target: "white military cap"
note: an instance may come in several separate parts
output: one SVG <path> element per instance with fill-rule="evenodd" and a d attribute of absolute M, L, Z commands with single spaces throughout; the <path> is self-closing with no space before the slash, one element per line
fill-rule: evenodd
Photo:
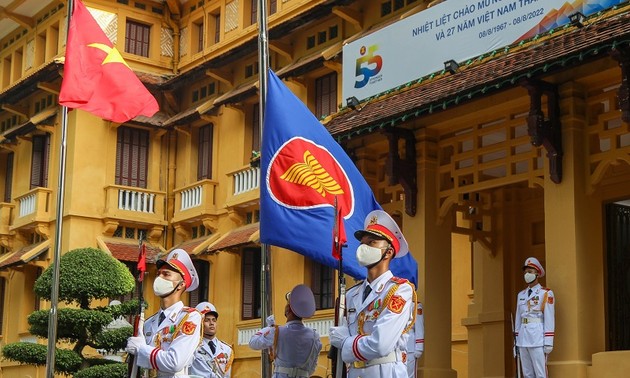
<path fill-rule="evenodd" d="M 294 287 L 291 292 L 288 293 L 287 296 L 291 310 L 294 314 L 300 318 L 309 318 L 313 316 L 315 312 L 316 308 L 315 299 L 312 290 L 306 285 L 301 284 Z"/>
<path fill-rule="evenodd" d="M 159 270 L 165 265 L 181 274 L 184 280 L 185 285 L 188 292 L 195 290 L 198 287 L 199 281 L 198 275 L 190 257 L 186 251 L 182 249 L 174 249 L 167 255 L 166 259 L 161 259 L 157 260 L 156 265 Z"/>
<path fill-rule="evenodd" d="M 538 272 L 538 276 L 541 277 L 545 276 L 545 271 L 538 259 L 534 257 L 530 257 L 525 260 L 525 262 L 523 266 L 523 270 L 526 268 L 530 267 L 536 269 Z"/>
<path fill-rule="evenodd" d="M 359 230 L 354 233 L 355 238 L 360 241 L 365 234 L 369 234 L 385 240 L 389 241 L 394 249 L 395 253 L 395 258 L 399 258 L 405 256 L 408 252 L 408 244 L 399 227 L 389 214 L 382 210 L 374 210 L 367 215 L 364 222 L 364 230 Z"/>
<path fill-rule="evenodd" d="M 209 313 L 213 315 L 217 318 L 218 318 L 218 313 L 216 310 L 216 308 L 212 303 L 208 302 L 201 302 L 196 306 L 196 310 L 198 310 L 203 316 L 207 313 Z"/>

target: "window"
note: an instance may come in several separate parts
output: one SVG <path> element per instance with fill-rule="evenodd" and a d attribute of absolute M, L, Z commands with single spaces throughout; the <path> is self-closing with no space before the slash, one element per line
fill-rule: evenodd
<path fill-rule="evenodd" d="M 7 159 L 6 168 L 4 198 L 4 202 L 10 203 L 11 201 L 12 189 L 12 185 L 13 167 L 14 153 L 12 152 L 7 155 Z"/>
<path fill-rule="evenodd" d="M 128 20 L 126 26 L 125 49 L 126 52 L 140 56 L 149 57 L 150 26 L 140 23 Z"/>
<path fill-rule="evenodd" d="M 337 72 L 332 73 L 316 79 L 315 85 L 316 113 L 317 119 L 335 112 L 337 104 Z"/>
<path fill-rule="evenodd" d="M 209 264 L 207 261 L 199 260 L 192 260 L 198 276 L 199 282 L 198 288 L 190 293 L 189 302 L 189 307 L 196 307 L 200 303 L 205 301 L 209 301 Z"/>
<path fill-rule="evenodd" d="M 47 179 L 49 159 L 50 141 L 50 137 L 49 133 L 44 135 L 37 135 L 33 136 L 32 143 L 31 177 L 30 188 L 32 189 L 36 187 L 47 187 Z"/>
<path fill-rule="evenodd" d="M 258 103 L 253 106 L 252 117 L 252 151 L 260 151 L 260 107 Z"/>
<path fill-rule="evenodd" d="M 196 52 L 200 52 L 203 51 L 204 47 L 204 27 L 203 20 L 200 20 L 198 23 L 194 24 L 196 35 L 197 44 L 197 48 Z"/>
<path fill-rule="evenodd" d="M 2 331 L 4 327 L 3 327 L 5 298 L 5 293 L 6 281 L 4 278 L 0 278 L 0 335 Z"/>
<path fill-rule="evenodd" d="M 213 124 L 209 124 L 199 129 L 198 152 L 198 180 L 207 179 L 211 179 L 212 177 L 213 134 Z"/>
<path fill-rule="evenodd" d="M 258 20 L 258 8 L 257 10 L 259 0 L 251 0 L 250 25 L 256 24 Z M 277 11 L 277 0 L 268 0 L 268 6 L 267 10 L 269 15 L 275 14 Z"/>
<path fill-rule="evenodd" d="M 418 0 L 388 0 L 381 3 L 381 17 L 383 17 L 404 8 L 405 6 L 416 2 Z"/>
<path fill-rule="evenodd" d="M 146 188 L 147 184 L 148 154 L 149 133 L 147 131 L 126 127 L 119 127 L 118 132 L 116 162 L 116 184 L 119 185 Z"/>
<path fill-rule="evenodd" d="M 242 281 L 242 320 L 260 318 L 261 314 L 260 280 L 261 268 L 261 248 L 247 248 L 243 250 L 242 259 L 241 277 Z"/>
<path fill-rule="evenodd" d="M 220 23 L 221 25 L 221 18 L 220 13 L 215 15 L 214 16 L 214 43 L 218 43 L 220 42 L 221 30 Z"/>
<path fill-rule="evenodd" d="M 334 283 L 335 271 L 333 268 L 325 266 L 312 260 L 311 263 L 311 273 L 312 281 L 311 285 L 315 299 L 316 310 L 334 308 Z"/>

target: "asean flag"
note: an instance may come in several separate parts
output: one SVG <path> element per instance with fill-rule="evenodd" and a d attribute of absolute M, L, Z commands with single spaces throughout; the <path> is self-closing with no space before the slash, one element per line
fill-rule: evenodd
<path fill-rule="evenodd" d="M 329 267 L 338 268 L 338 262 L 331 252 L 335 214 L 334 204 L 337 197 L 337 208 L 344 224 L 343 228 L 350 234 L 347 238 L 347 247 L 343 252 L 343 272 L 357 279 L 365 278 L 366 269 L 358 264 L 355 255 L 359 242 L 352 236 L 356 230 L 363 229 L 365 217 L 373 210 L 381 208 L 367 183 L 347 154 L 309 110 L 284 84 L 270 69 L 268 84 L 261 161 L 261 207 L 260 242 L 289 249 Z M 403 257 L 392 261 L 390 268 L 395 275 L 417 283 L 417 265 L 410 253 Z"/>
<path fill-rule="evenodd" d="M 59 98 L 59 104 L 69 108 L 85 110 L 104 119 L 120 123 L 125 122 L 139 115 L 152 116 L 158 111 L 159 107 L 156 100 L 133 72 L 80 0 L 74 0 L 74 8 L 70 20 L 66 49 L 63 78 Z"/>

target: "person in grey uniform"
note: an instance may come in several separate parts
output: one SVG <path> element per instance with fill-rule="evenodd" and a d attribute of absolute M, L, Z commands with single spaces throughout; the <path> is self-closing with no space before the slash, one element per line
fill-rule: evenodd
<path fill-rule="evenodd" d="M 285 308 L 286 324 L 282 326 L 276 326 L 273 315 L 267 319 L 267 326 L 252 336 L 249 343 L 250 348 L 257 350 L 270 349 L 270 354 L 274 360 L 274 369 L 273 378 L 306 378 L 311 376 L 315 370 L 322 346 L 318 332 L 314 329 L 308 328 L 303 324 L 302 319 L 312 317 L 316 308 L 314 296 L 310 288 L 304 285 L 297 285 L 287 296 L 287 304 Z"/>

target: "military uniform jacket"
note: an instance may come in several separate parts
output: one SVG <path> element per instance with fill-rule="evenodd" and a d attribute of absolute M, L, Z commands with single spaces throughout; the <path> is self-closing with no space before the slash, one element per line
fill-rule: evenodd
<path fill-rule="evenodd" d="M 192 365 L 189 370 L 190 375 L 197 375 L 206 378 L 231 378 L 231 368 L 234 357 L 233 349 L 227 344 L 214 337 L 212 340 L 204 339 L 195 354 Z M 213 353 L 208 343 L 212 342 L 215 346 L 215 353 Z"/>
<path fill-rule="evenodd" d="M 316 369 L 319 352 L 321 351 L 322 346 L 318 332 L 314 329 L 306 327 L 301 321 L 297 320 L 287 322 L 284 326 L 277 326 L 265 327 L 252 336 L 249 345 L 252 349 L 259 350 L 270 348 L 274 358 L 274 378 L 300 377 L 298 378 L 310 377 Z M 292 373 L 286 372 L 290 369 L 294 369 Z"/>
<path fill-rule="evenodd" d="M 530 289 L 533 291 L 528 295 L 528 288 L 521 291 L 517 296 L 515 325 L 516 341 L 516 345 L 520 347 L 541 347 L 545 345 L 553 346 L 555 324 L 554 319 L 554 309 L 555 301 L 553 291 L 538 284 Z"/>
<path fill-rule="evenodd" d="M 408 360 L 414 359 L 414 353 L 423 353 L 424 349 L 424 328 L 423 311 L 423 307 L 421 303 L 418 303 L 417 306 L 415 322 L 413 328 L 409 332 L 410 336 L 407 344 Z"/>
<path fill-rule="evenodd" d="M 372 290 L 363 302 L 362 298 L 364 291 L 368 285 L 366 281 L 349 289 L 346 298 L 346 319 L 349 329 L 350 337 L 345 340 L 342 349 L 342 360 L 349 364 L 348 378 L 370 377 L 402 378 L 407 376 L 407 370 L 405 365 L 407 357 L 406 350 L 409 336 L 407 332 L 413 325 L 416 311 L 415 300 L 415 289 L 407 280 L 394 277 L 391 271 L 387 271 L 371 283 Z M 389 362 L 378 363 L 385 360 Z"/>
<path fill-rule="evenodd" d="M 160 312 L 147 319 L 144 325 L 143 332 L 147 342 L 147 346 L 139 350 L 137 354 L 138 366 L 151 369 L 157 370 L 157 376 L 161 378 L 176 377 L 187 377 L 187 367 L 192 363 L 195 352 L 201 340 L 201 314 L 193 308 L 187 307 L 180 301 L 161 311 L 165 313 L 165 319 L 158 325 Z"/>

